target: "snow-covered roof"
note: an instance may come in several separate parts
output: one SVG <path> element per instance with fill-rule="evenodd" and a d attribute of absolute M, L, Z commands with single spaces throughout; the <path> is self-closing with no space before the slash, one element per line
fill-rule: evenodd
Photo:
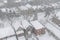
<path fill-rule="evenodd" d="M 58 11 L 57 10 L 56 15 L 60 21 L 60 11 Z"/>
<path fill-rule="evenodd" d="M 25 28 L 26 29 L 30 24 L 27 20 L 23 20 L 22 23 L 23 28 Z"/>
<path fill-rule="evenodd" d="M 12 24 L 16 31 L 19 27 L 22 27 L 21 22 L 18 20 L 14 20 Z"/>
<path fill-rule="evenodd" d="M 43 25 L 36 20 L 37 21 L 33 21 L 30 23 L 34 26 L 32 27 L 35 27 L 35 29 L 40 29 L 44 27 Z"/>

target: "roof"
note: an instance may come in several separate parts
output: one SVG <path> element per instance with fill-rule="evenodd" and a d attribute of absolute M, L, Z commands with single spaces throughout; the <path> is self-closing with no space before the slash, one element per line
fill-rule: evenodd
<path fill-rule="evenodd" d="M 44 28 L 44 26 L 36 20 L 37 21 L 32 21 L 31 23 L 35 29 L 39 29 Z"/>

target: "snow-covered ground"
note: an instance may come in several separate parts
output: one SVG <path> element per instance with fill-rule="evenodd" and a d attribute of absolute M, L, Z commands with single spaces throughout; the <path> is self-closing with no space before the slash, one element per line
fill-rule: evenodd
<path fill-rule="evenodd" d="M 15 34 L 14 30 L 10 27 L 6 27 L 4 28 L 0 28 L 0 38 L 5 38 L 3 37 L 9 36 Z"/>
<path fill-rule="evenodd" d="M 60 30 L 56 28 L 52 25 L 49 23 L 48 23 L 44 26 L 48 28 L 46 29 L 49 29 L 53 34 L 59 38 L 60 38 L 59 34 L 60 36 Z"/>
<path fill-rule="evenodd" d="M 12 0 L 9 2 L 7 0 L 4 0 L 4 3 L 2 2 L 0 3 L 0 6 L 4 6 L 5 5 L 5 7 L 4 8 L 0 8 L 0 11 L 1 11 L 5 13 L 6 12 L 6 13 L 9 13 L 12 12 L 12 13 L 15 12 L 15 13 L 24 13 L 24 11 L 28 11 L 26 13 L 30 13 L 29 11 L 31 11 L 31 13 L 34 13 L 37 12 L 37 19 L 38 19 L 38 21 L 36 20 L 36 21 L 31 21 L 31 23 L 28 22 L 28 21 L 24 18 L 24 16 L 22 18 L 18 18 L 17 17 L 15 19 L 12 19 L 12 25 L 11 25 L 11 22 L 10 22 L 6 20 L 4 21 L 2 20 L 3 22 L 0 21 L 0 23 L 3 23 L 4 24 L 4 27 L 1 27 L 1 26 L 3 26 L 3 25 L 0 25 L 0 38 L 3 38 L 7 36 L 11 36 L 11 35 L 14 35 L 15 36 L 9 37 L 7 39 L 3 39 L 3 40 L 17 40 L 16 35 L 14 35 L 15 34 L 14 29 L 15 29 L 16 32 L 16 34 L 18 34 L 23 31 L 19 31 L 17 32 L 17 31 L 19 27 L 22 27 L 23 29 L 26 29 L 29 25 L 33 25 L 37 29 L 44 27 L 46 28 L 46 33 L 42 35 L 39 35 L 37 36 L 39 40 L 58 40 L 57 38 L 59 38 L 59 40 L 60 40 L 60 30 L 58 29 L 50 23 L 47 22 L 46 19 L 48 19 L 48 17 L 47 18 L 45 18 L 45 11 L 44 12 L 40 12 L 40 9 L 44 10 L 45 6 L 47 7 L 50 7 L 47 5 L 44 6 L 44 4 L 43 3 L 46 2 L 46 1 L 43 1 L 41 6 L 40 0 Z M 56 15 L 60 21 L 60 11 L 58 11 L 56 12 Z M 20 37 L 18 36 L 18 40 L 25 40 L 25 37 L 23 36 Z M 32 38 L 29 38 L 29 40 L 33 40 Z M 52 6 L 55 6 L 53 3 Z M 31 18 L 32 19 L 34 18 L 34 16 Z M 15 4 L 14 3 L 12 3 L 14 1 L 15 2 Z M 40 22 L 42 22 L 42 24 Z M 50 31 L 48 32 L 48 30 Z M 52 35 L 51 33 L 53 33 Z M 55 37 L 53 35 L 55 35 Z M 32 10 L 29 10 L 32 9 Z M 12 6 L 14 6 L 12 7 Z M 39 10 L 37 11 L 37 10 Z M 56 37 L 58 37 L 56 38 Z M 48 1 L 47 1 L 48 2 Z M 16 5 L 15 4 L 16 4 Z M 7 8 L 8 7 L 8 8 Z M 36 10 L 37 9 L 37 10 Z M 20 16 L 21 17 L 21 16 Z M 44 24 L 44 25 L 43 25 Z M 14 29 L 13 28 L 14 28 Z M 48 29 L 48 30 L 47 30 Z M 50 33 L 51 32 L 51 33 Z"/>
<path fill-rule="evenodd" d="M 45 31 L 47 32 L 43 35 L 37 36 L 39 40 L 56 40 L 53 36 L 49 35 L 48 31 Z M 19 40 L 24 40 L 26 39 L 22 36 L 23 37 L 19 37 Z M 29 38 L 29 40 L 34 40 L 31 38 Z"/>
<path fill-rule="evenodd" d="M 26 20 L 23 18 L 25 17 L 12 19 L 12 24 L 16 31 L 19 27 L 25 28 L 26 29 L 29 25 L 33 24 L 31 25 L 34 25 L 34 27 L 39 28 L 45 27 L 51 31 L 57 38 L 60 38 L 60 30 L 59 30 L 50 23 L 47 22 L 45 25 L 45 26 L 40 23 L 39 21 L 42 21 L 43 24 L 45 21 L 45 16 L 44 18 L 45 14 L 39 13 L 38 16 L 38 20 L 34 21 L 31 21 L 31 24 Z M 5 22 L 3 22 L 5 27 L 4 28 L 0 28 L 0 38 L 1 38 L 15 34 L 15 33 L 12 27 L 9 23 L 9 21 L 5 20 Z M 36 36 L 40 39 L 38 40 L 56 40 L 56 39 L 51 33 L 51 36 L 47 30 L 46 29 L 46 33 L 43 35 L 41 35 L 39 36 L 40 35 Z M 6 39 L 9 40 L 17 40 L 16 37 L 17 36 L 13 36 L 9 38 Z M 25 37 L 23 36 L 17 38 L 20 40 L 25 40 Z M 41 18 L 40 16 L 41 14 Z M 17 34 L 19 34 L 18 32 Z M 31 40 L 31 38 L 29 39 Z M 39 19 L 39 17 L 40 17 L 40 18 Z M 1 22 L 1 21 L 0 20 L 0 22 Z"/>
<path fill-rule="evenodd" d="M 0 28 L 0 38 L 6 37 L 5 36 L 9 36 L 14 34 L 14 30 L 11 28 L 11 26 L 9 25 L 10 27 Z M 44 35 L 37 36 L 39 38 L 39 40 L 57 40 L 52 36 L 49 35 L 48 31 L 46 31 L 46 33 Z M 10 37 L 10 38 L 7 38 L 7 40 L 16 40 L 16 36 Z M 18 37 L 19 40 L 25 40 L 25 37 L 23 36 L 22 37 Z M 26 24 L 29 24 L 29 23 L 27 23 L 27 21 L 23 21 L 23 23 L 26 26 L 25 23 L 26 22 Z M 5 24 L 5 26 L 8 26 L 6 24 L 9 24 L 7 23 Z M 48 27 L 51 27 L 48 25 Z M 17 29 L 17 26 L 16 26 Z M 18 25 L 18 23 L 17 24 Z M 42 26 L 44 26 L 42 25 Z M 35 24 L 34 24 L 35 25 Z M 38 25 L 38 24 L 37 24 Z M 52 29 L 53 30 L 53 29 Z M 57 31 L 58 32 L 58 31 Z M 58 33 L 59 34 L 59 33 Z"/>
<path fill-rule="evenodd" d="M 39 40 L 56 40 L 53 36 L 49 35 L 49 34 L 46 30 L 46 34 L 39 36 L 38 35 Z"/>

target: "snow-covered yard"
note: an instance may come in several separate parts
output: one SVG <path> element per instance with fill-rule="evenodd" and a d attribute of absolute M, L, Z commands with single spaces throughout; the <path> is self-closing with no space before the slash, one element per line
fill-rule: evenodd
<path fill-rule="evenodd" d="M 5 24 L 5 26 L 9 26 L 10 27 L 0 28 L 0 38 L 3 38 L 4 37 L 12 35 L 15 34 L 14 31 L 10 25 L 6 25 L 7 23 Z M 55 38 L 52 36 L 49 35 L 48 31 L 46 31 L 46 33 L 44 35 L 37 36 L 39 38 L 39 40 L 55 40 Z M 13 36 L 13 37 L 7 38 L 7 40 L 16 40 L 16 36 Z M 22 37 L 18 37 L 19 40 L 25 40 L 25 37 L 23 36 Z M 24 26 L 25 26 L 30 23 L 27 23 L 26 19 L 23 23 Z M 40 24 L 40 25 L 43 26 L 43 25 L 41 25 L 41 23 L 38 22 L 36 22 L 36 24 L 35 23 L 33 23 L 34 25 L 38 26 L 38 23 Z M 19 22 L 17 22 L 17 25 L 18 25 Z M 48 25 L 48 28 L 51 27 Z M 57 31 L 56 33 L 59 32 Z M 54 31 L 54 30 L 52 29 Z M 25 24 L 26 24 L 26 25 Z M 37 25 L 36 24 L 37 24 Z M 17 26 L 16 26 L 17 27 Z M 31 39 L 30 40 L 31 40 Z"/>

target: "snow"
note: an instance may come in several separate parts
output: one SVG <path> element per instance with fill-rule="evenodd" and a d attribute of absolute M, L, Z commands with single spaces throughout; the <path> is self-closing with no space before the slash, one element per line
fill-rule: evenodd
<path fill-rule="evenodd" d="M 6 28 L 1 29 L 3 28 L 0 28 L 0 38 L 2 38 L 8 36 L 15 34 L 13 29 L 10 27 L 4 27 Z"/>
<path fill-rule="evenodd" d="M 3 23 L 4 27 L 0 28 L 0 38 L 2 38 L 8 36 L 15 34 L 14 30 L 13 29 L 9 23 L 9 21 L 5 20 L 4 21 L 0 20 L 0 23 Z"/>
<path fill-rule="evenodd" d="M 21 19 L 23 20 L 21 22 L 20 19 L 18 19 L 14 21 L 13 24 L 13 25 L 16 31 L 19 27 L 21 27 L 25 29 L 31 24 L 26 20 Z"/>
<path fill-rule="evenodd" d="M 30 24 L 27 20 L 23 20 L 22 22 L 23 28 L 25 28 L 26 29 Z"/>
<path fill-rule="evenodd" d="M 22 37 L 18 37 L 19 40 L 25 40 L 25 37 L 23 35 Z"/>
<path fill-rule="evenodd" d="M 7 3 L 7 0 L 4 0 L 4 3 Z"/>
<path fill-rule="evenodd" d="M 16 31 L 19 27 L 23 27 L 22 26 L 19 20 L 14 20 L 12 24 Z"/>
<path fill-rule="evenodd" d="M 6 37 L 6 36 L 10 36 L 10 35 L 16 34 L 14 33 L 14 30 L 11 28 L 11 26 L 8 27 L 5 27 L 5 28 L 0 28 L 0 38 Z M 53 36 L 50 36 L 46 30 L 46 33 L 44 35 L 37 36 L 39 38 L 39 40 L 55 40 L 55 38 Z M 31 21 L 32 25 L 34 25 L 35 28 L 37 29 L 44 27 L 41 23 L 38 22 L 36 19 L 35 21 Z M 27 28 L 30 25 L 29 22 L 27 20 L 22 20 L 22 25 L 23 25 L 23 28 Z M 51 31 L 55 33 L 56 30 L 59 30 L 51 26 L 50 24 L 49 25 L 47 23 L 46 26 L 48 26 L 49 29 L 51 29 Z M 14 23 L 16 23 L 16 24 L 14 24 L 16 28 L 18 28 L 20 24 L 19 21 L 17 20 Z M 16 40 L 16 36 L 13 36 L 13 37 L 7 38 L 7 40 Z M 24 36 L 18 37 L 19 40 L 25 40 L 25 37 Z M 21 31 L 17 32 L 17 34 L 22 33 L 23 31 L 20 32 Z M 59 31 L 57 31 L 58 34 L 57 35 L 60 35 Z M 7 25 L 7 22 L 5 22 L 5 25 Z M 54 31 L 53 29 L 55 29 Z M 31 38 L 29 40 L 31 40 Z M 50 25 L 50 26 L 49 25 Z M 17 27 L 18 26 L 18 27 Z M 51 26 L 51 27 L 50 26 Z"/>
<path fill-rule="evenodd" d="M 6 12 L 6 9 L 4 8 L 1 9 L 2 12 Z"/>
<path fill-rule="evenodd" d="M 37 8 L 40 9 L 41 7 L 41 5 L 38 5 Z"/>
<path fill-rule="evenodd" d="M 53 36 L 49 35 L 47 31 L 45 32 L 47 33 L 41 36 L 38 36 L 39 40 L 55 40 L 55 38 Z"/>
<path fill-rule="evenodd" d="M 53 36 L 49 35 L 50 34 L 46 31 L 47 32 L 43 35 L 39 35 L 37 36 L 39 40 L 56 40 Z M 19 40 L 25 40 L 25 37 L 23 35 L 22 37 L 18 37 Z M 27 39 L 30 40 L 34 40 L 31 38 L 36 38 L 34 36 L 30 38 Z"/>
<path fill-rule="evenodd" d="M 56 15 L 60 21 L 60 11 L 58 11 Z"/>
<path fill-rule="evenodd" d="M 49 23 L 48 23 L 44 26 L 47 28 L 56 36 L 59 38 L 60 38 L 60 30 L 56 28 L 52 25 Z"/>
<path fill-rule="evenodd" d="M 8 23 L 10 22 L 4 22 L 4 27 L 10 27 L 12 26 Z"/>
<path fill-rule="evenodd" d="M 21 34 L 25 32 L 22 30 L 15 33 L 20 34 Z"/>
<path fill-rule="evenodd" d="M 35 11 L 37 8 L 37 6 L 32 6 L 32 7 Z"/>
<path fill-rule="evenodd" d="M 3 6 L 5 4 L 2 2 L 0 2 L 0 6 Z"/>
<path fill-rule="evenodd" d="M 28 0 L 28 2 L 32 2 L 34 0 Z"/>
<path fill-rule="evenodd" d="M 15 36 L 13 37 L 7 38 L 7 40 L 17 40 Z"/>
<path fill-rule="evenodd" d="M 29 8 L 33 7 L 29 4 L 24 5 L 28 8 Z"/>
<path fill-rule="evenodd" d="M 15 3 L 21 2 L 21 0 L 16 0 Z"/>
<path fill-rule="evenodd" d="M 45 19 L 44 15 L 45 16 L 44 12 L 39 12 L 41 13 L 37 13 L 38 19 L 39 20 L 44 20 Z"/>
<path fill-rule="evenodd" d="M 23 10 L 28 10 L 28 8 L 24 6 L 20 6 L 20 9 Z"/>
<path fill-rule="evenodd" d="M 39 40 L 56 40 L 56 39 L 48 34 L 48 32 L 46 32 L 46 34 L 39 36 L 37 36 Z M 22 37 L 18 37 L 19 39 L 20 40 L 25 40 L 25 37 L 23 35 Z M 27 39 L 30 40 L 34 40 L 31 38 Z"/>
<path fill-rule="evenodd" d="M 41 24 L 36 20 L 37 21 L 32 21 L 31 23 L 35 28 L 36 29 L 40 29 L 45 27 Z"/>

